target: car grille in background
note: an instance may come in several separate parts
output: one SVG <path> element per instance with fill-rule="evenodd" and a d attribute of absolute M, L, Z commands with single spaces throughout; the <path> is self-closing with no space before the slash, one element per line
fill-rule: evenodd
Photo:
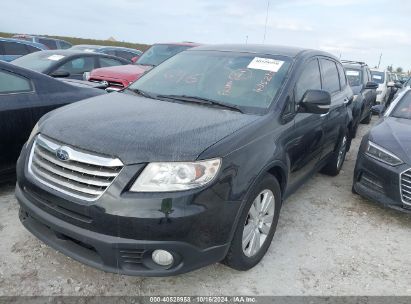
<path fill-rule="evenodd" d="M 77 150 L 73 148 L 49 139 L 42 135 L 38 135 L 33 144 L 29 160 L 29 172 L 38 180 L 42 183 L 54 189 L 71 196 L 90 201 L 98 199 L 111 184 L 118 175 L 123 166 L 122 162 L 116 158 L 110 158 Z M 67 152 L 69 159 L 64 161 L 57 157 L 57 151 L 61 149 Z"/>
<path fill-rule="evenodd" d="M 411 169 L 407 171 L 401 174 L 401 193 L 404 204 L 411 206 Z"/>

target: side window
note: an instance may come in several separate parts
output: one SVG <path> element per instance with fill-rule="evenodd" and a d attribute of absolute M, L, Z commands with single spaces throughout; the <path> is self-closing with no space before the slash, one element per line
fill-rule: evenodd
<path fill-rule="evenodd" d="M 0 55 L 4 55 L 5 54 L 4 51 L 4 47 L 3 49 L 4 42 L 2 41 L 0 41 Z"/>
<path fill-rule="evenodd" d="M 39 49 L 30 45 L 26 45 L 26 47 L 29 53 L 31 53 L 39 51 Z"/>
<path fill-rule="evenodd" d="M 116 56 L 121 57 L 119 58 L 123 58 L 127 60 L 131 61 L 132 58 L 136 56 L 136 55 L 130 52 L 122 51 L 117 50 L 116 52 Z"/>
<path fill-rule="evenodd" d="M 39 43 L 40 43 L 46 46 L 50 49 L 55 50 L 53 49 L 57 49 L 57 44 L 55 40 L 46 39 L 42 38 L 39 38 Z"/>
<path fill-rule="evenodd" d="M 100 67 L 106 67 L 122 65 L 122 62 L 119 61 L 111 58 L 107 58 L 101 57 L 99 59 L 100 63 Z"/>
<path fill-rule="evenodd" d="M 4 51 L 5 55 L 25 55 L 29 53 L 27 49 L 26 48 L 25 44 L 13 42 L 4 42 Z"/>
<path fill-rule="evenodd" d="M 90 56 L 86 57 L 82 57 L 71 60 L 59 67 L 57 71 L 63 71 L 68 72 L 72 75 L 79 74 L 83 74 L 84 72 L 88 72 L 94 69 L 95 68 L 94 61 L 94 57 Z"/>
<path fill-rule="evenodd" d="M 33 91 L 32 90 L 31 82 L 26 78 L 3 70 L 0 70 L 0 94 L 13 93 L 21 93 Z"/>
<path fill-rule="evenodd" d="M 59 42 L 61 49 L 67 49 L 71 47 L 72 45 L 64 41 L 59 41 Z"/>
<path fill-rule="evenodd" d="M 113 49 L 106 49 L 108 50 L 104 50 L 103 53 L 109 55 L 116 56 L 116 51 Z"/>
<path fill-rule="evenodd" d="M 304 68 L 296 84 L 295 89 L 295 102 L 299 102 L 307 90 L 321 90 L 321 83 L 320 72 L 318 63 L 318 59 L 313 59 L 306 63 Z"/>
<path fill-rule="evenodd" d="M 341 64 L 337 63 L 337 67 L 339 75 L 340 83 L 340 85 L 341 89 L 345 88 L 347 84 L 347 80 L 346 75 L 344 69 Z"/>
<path fill-rule="evenodd" d="M 335 62 L 327 59 L 320 59 L 322 75 L 322 89 L 329 92 L 331 94 L 339 91 L 340 90 L 340 86 L 338 73 L 337 68 Z"/>

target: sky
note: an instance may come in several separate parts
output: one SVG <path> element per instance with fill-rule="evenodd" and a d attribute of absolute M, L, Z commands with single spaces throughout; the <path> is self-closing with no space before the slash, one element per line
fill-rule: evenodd
<path fill-rule="evenodd" d="M 45 0 L 14 0 L 1 3 L 0 32 L 41 34 L 101 39 L 106 39 L 112 36 L 121 41 L 150 44 L 155 42 L 192 41 L 204 43 L 249 43 L 297 46 L 325 50 L 343 59 L 364 61 L 373 67 L 377 65 L 382 53 L 381 68 L 392 64 L 394 68 L 401 67 L 405 70 L 411 70 L 411 32 L 408 21 L 411 14 L 411 1 L 407 0 L 214 0 L 75 0 L 66 1 Z"/>

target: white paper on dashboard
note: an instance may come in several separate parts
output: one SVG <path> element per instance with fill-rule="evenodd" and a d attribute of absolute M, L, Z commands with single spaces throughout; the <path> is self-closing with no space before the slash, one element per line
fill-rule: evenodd
<path fill-rule="evenodd" d="M 249 63 L 250 64 L 246 67 L 252 69 L 264 70 L 274 72 L 278 72 L 278 71 L 281 67 L 283 65 L 284 61 L 267 58 L 257 57 L 256 57 Z"/>

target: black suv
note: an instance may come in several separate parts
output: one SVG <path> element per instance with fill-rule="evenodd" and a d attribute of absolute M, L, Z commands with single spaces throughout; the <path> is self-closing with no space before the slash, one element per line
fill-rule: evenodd
<path fill-rule="evenodd" d="M 82 101 L 46 115 L 32 133 L 19 158 L 16 194 L 21 207 L 20 218 L 25 227 L 45 243 L 86 264 L 111 272 L 147 276 L 171 275 L 189 271 L 221 260 L 235 269 L 246 270 L 257 264 L 266 253 L 275 232 L 283 201 L 314 173 L 320 170 L 331 175 L 338 174 L 343 164 L 349 141 L 348 131 L 352 122 L 349 104 L 353 95 L 340 62 L 330 54 L 321 51 L 271 46 L 214 45 L 190 49 L 171 58 L 146 74 L 124 91 Z"/>
<path fill-rule="evenodd" d="M 359 123 L 369 124 L 372 117 L 371 107 L 376 103 L 376 89 L 378 88 L 378 84 L 372 81 L 370 69 L 369 69 L 368 65 L 363 62 L 349 61 L 344 60 L 342 61 L 348 81 L 353 91 L 354 95 L 352 106 L 353 118 L 353 126 L 351 136 L 355 138 Z"/>

